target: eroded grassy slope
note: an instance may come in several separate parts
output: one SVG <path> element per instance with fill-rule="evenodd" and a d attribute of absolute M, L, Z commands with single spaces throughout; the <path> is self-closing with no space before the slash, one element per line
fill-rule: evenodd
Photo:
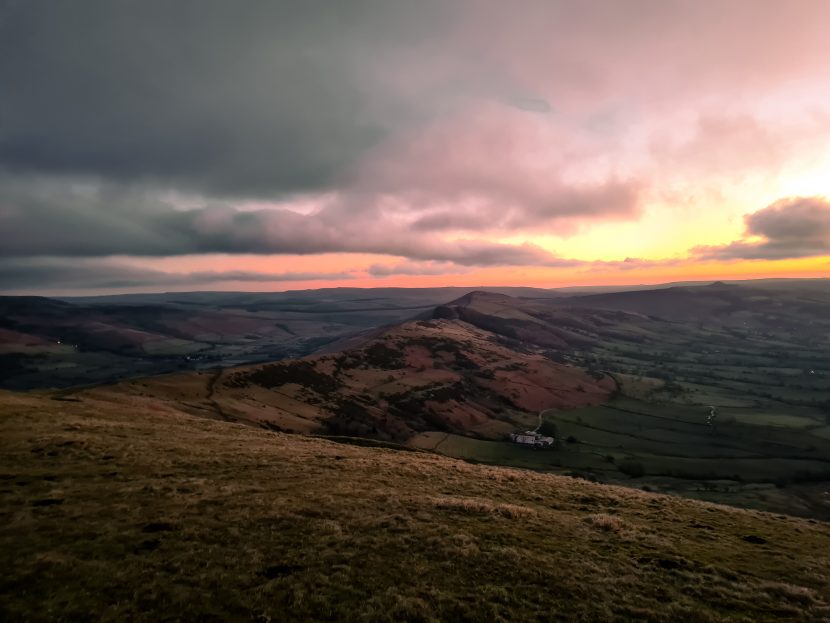
<path fill-rule="evenodd" d="M 169 412 L 131 412 L 86 397 L 82 403 L 3 393 L 0 397 L 0 512 L 0 547 L 4 571 L 0 585 L 0 617 L 4 620 L 366 620 L 759 621 L 772 620 L 827 621 L 830 615 L 830 526 L 821 523 L 734 509 L 541 474 L 468 464 L 435 455 L 341 445 L 313 438 L 281 434 Z"/>

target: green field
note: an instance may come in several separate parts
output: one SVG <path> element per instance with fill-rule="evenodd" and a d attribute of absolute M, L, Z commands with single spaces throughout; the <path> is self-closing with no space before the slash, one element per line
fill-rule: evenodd
<path fill-rule="evenodd" d="M 789 511 L 787 495 L 769 496 L 769 488 L 779 489 L 830 480 L 830 435 L 824 414 L 808 408 L 780 407 L 776 409 L 719 408 L 713 426 L 706 425 L 709 409 L 694 405 L 658 404 L 622 398 L 605 405 L 566 411 L 548 411 L 543 414 L 546 430 L 556 431 L 557 443 L 554 449 L 535 450 L 505 441 L 489 441 L 442 433 L 426 433 L 414 438 L 412 445 L 470 461 L 505 465 L 545 471 L 563 472 L 603 481 L 620 482 L 678 492 L 725 502 L 750 497 L 749 505 Z M 819 498 L 811 513 L 830 515 L 830 505 Z M 730 488 L 718 483 L 731 482 Z"/>

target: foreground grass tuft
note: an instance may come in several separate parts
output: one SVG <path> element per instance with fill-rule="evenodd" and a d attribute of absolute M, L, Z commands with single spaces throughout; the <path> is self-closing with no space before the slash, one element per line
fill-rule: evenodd
<path fill-rule="evenodd" d="M 430 498 L 431 503 L 437 508 L 442 509 L 456 510 L 467 513 L 474 514 L 494 515 L 504 517 L 510 519 L 518 519 L 536 515 L 535 511 L 531 508 L 514 504 L 496 503 L 488 499 L 474 498 L 440 497 Z"/>
<path fill-rule="evenodd" d="M 585 522 L 598 529 L 609 532 L 620 532 L 624 526 L 623 522 L 619 517 L 606 513 L 598 513 L 585 517 Z"/>

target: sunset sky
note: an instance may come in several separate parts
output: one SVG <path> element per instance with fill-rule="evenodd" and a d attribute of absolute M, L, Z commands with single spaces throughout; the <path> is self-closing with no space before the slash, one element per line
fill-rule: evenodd
<path fill-rule="evenodd" d="M 830 0 L 344 0 L 340 1 L 108 0 L 0 0 L 0 290 L 7 293 L 57 294 L 189 290 L 278 290 L 343 286 L 527 285 L 543 287 L 731 278 L 830 277 Z"/>

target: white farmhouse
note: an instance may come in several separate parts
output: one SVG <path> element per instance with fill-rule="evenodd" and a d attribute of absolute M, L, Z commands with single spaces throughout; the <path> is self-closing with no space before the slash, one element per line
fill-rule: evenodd
<path fill-rule="evenodd" d="M 536 447 L 548 447 L 554 445 L 554 437 L 544 436 L 535 431 L 526 431 L 522 433 L 511 433 L 510 438 L 514 443 Z"/>

